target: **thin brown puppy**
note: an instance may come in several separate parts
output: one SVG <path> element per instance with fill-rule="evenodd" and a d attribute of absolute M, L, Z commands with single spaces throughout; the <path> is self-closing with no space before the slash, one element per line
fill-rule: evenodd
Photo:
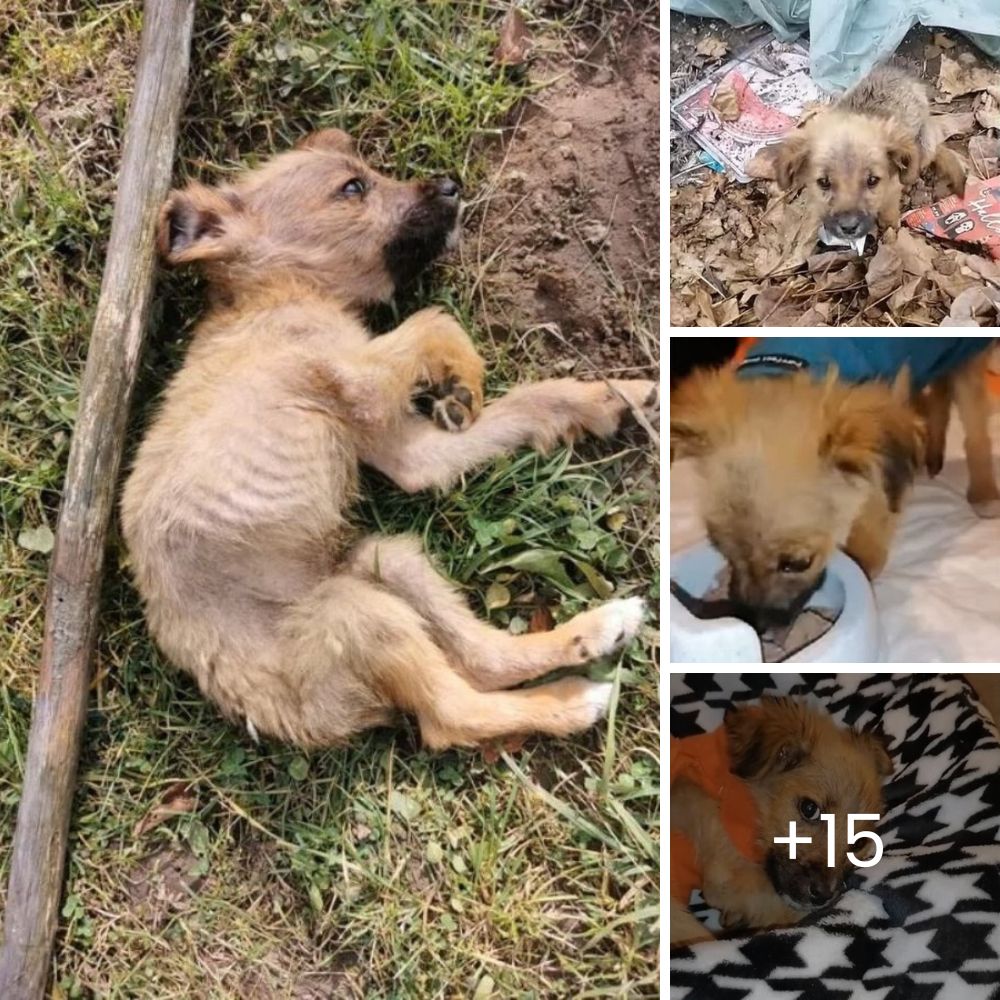
<path fill-rule="evenodd" d="M 158 240 L 168 263 L 200 263 L 210 281 L 213 303 L 140 448 L 121 503 L 124 532 L 152 634 L 169 659 L 195 676 L 203 692 L 248 729 L 309 747 L 335 744 L 404 712 L 416 715 L 425 744 L 438 749 L 533 730 L 562 736 L 592 725 L 606 710 L 611 686 L 571 676 L 530 689 L 505 690 L 560 666 L 579 665 L 628 643 L 641 624 L 641 600 L 613 600 L 543 634 L 514 636 L 480 622 L 411 537 L 354 537 L 349 521 L 361 461 L 379 470 L 406 491 L 448 486 L 473 467 L 524 446 L 545 449 L 581 433 L 610 436 L 633 407 L 655 419 L 657 386 L 644 380 L 603 383 L 561 379 L 520 386 L 483 407 L 483 364 L 463 328 L 440 309 L 423 309 L 386 335 L 373 337 L 359 317 L 363 305 L 389 297 L 455 239 L 460 191 L 452 180 L 402 183 L 376 173 L 359 158 L 348 135 L 327 129 L 222 188 L 190 185 L 172 193 L 162 212 Z"/>
<path fill-rule="evenodd" d="M 880 66 L 827 108 L 812 115 L 776 148 L 775 166 L 778 183 L 785 190 L 804 189 L 814 229 L 821 224 L 835 237 L 851 241 L 872 231 L 876 224 L 885 228 L 899 225 L 902 191 L 914 183 L 924 168 L 933 165 L 956 194 L 964 191 L 966 171 L 957 155 L 942 144 L 931 122 L 929 101 L 923 84 L 895 66 Z"/>

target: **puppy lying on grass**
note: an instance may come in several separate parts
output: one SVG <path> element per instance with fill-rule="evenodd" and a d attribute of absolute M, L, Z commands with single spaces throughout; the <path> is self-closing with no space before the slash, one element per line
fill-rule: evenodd
<path fill-rule="evenodd" d="M 757 929 L 794 924 L 808 914 L 828 906 L 841 894 L 850 865 L 848 851 L 863 861 L 874 857 L 874 842 L 867 836 L 849 844 L 849 814 L 880 814 L 882 810 L 881 782 L 892 773 L 891 761 L 880 740 L 868 733 L 838 727 L 827 714 L 794 699 L 764 699 L 760 705 L 729 711 L 721 728 L 706 735 L 671 741 L 670 845 L 671 891 L 670 941 L 672 947 L 713 939 L 711 934 L 688 910 L 691 893 L 700 888 L 707 903 L 720 911 L 724 930 Z M 790 821 L 796 822 L 796 836 L 810 836 L 812 843 L 797 845 L 795 861 L 790 859 L 788 844 L 774 844 L 774 837 L 788 837 Z M 834 813 L 834 867 L 828 867 L 829 826 L 820 816 Z M 854 831 L 873 830 L 873 821 L 858 820 Z"/>
<path fill-rule="evenodd" d="M 876 224 L 884 228 L 899 226 L 902 190 L 915 182 L 924 168 L 933 165 L 957 195 L 965 190 L 965 170 L 958 156 L 941 143 L 931 123 L 928 99 L 924 85 L 896 66 L 878 67 L 834 103 L 811 116 L 776 148 L 775 169 L 779 186 L 790 191 L 804 189 L 811 215 L 810 233 L 823 226 L 834 238 L 853 241 L 872 231 Z"/>
<path fill-rule="evenodd" d="M 644 610 L 640 598 L 611 601 L 545 633 L 514 636 L 477 621 L 453 586 L 440 577 L 413 537 L 354 537 L 348 521 L 363 461 L 408 491 L 449 486 L 468 470 L 523 446 L 545 449 L 581 433 L 610 436 L 634 409 L 655 418 L 658 387 L 651 381 L 584 382 L 565 378 L 521 386 L 483 407 L 483 363 L 459 323 L 438 309 L 424 309 L 384 336 L 373 337 L 359 317 L 363 305 L 388 298 L 438 255 L 455 237 L 460 190 L 453 180 L 402 183 L 378 174 L 360 160 L 345 133 L 327 129 L 223 188 L 194 184 L 172 193 L 161 214 L 158 242 L 169 264 L 201 263 L 211 285 L 212 305 L 140 448 L 121 503 L 125 538 L 152 634 L 168 657 L 195 677 L 204 693 L 251 730 L 310 747 L 335 744 L 404 712 L 415 714 L 426 746 L 440 748 L 535 731 L 563 736 L 592 725 L 606 711 L 611 686 L 571 676 L 525 690 L 505 690 L 561 666 L 580 665 L 619 648 L 636 634 Z"/>
<path fill-rule="evenodd" d="M 883 569 L 898 514 L 918 466 L 925 462 L 931 476 L 941 470 L 948 414 L 954 398 L 964 427 L 970 503 L 980 517 L 1000 517 L 1000 506 L 987 423 L 989 406 L 984 376 L 991 338 L 832 337 L 763 339 L 754 346 L 739 368 L 697 372 L 671 395 L 671 459 L 693 455 L 702 472 L 702 508 L 710 541 L 725 557 L 731 571 L 729 596 L 742 618 L 760 630 L 790 624 L 822 583 L 830 552 L 841 546 L 872 579 Z"/>

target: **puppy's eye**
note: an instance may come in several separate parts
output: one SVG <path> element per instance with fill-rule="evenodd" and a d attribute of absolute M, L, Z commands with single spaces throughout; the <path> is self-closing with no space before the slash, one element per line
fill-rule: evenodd
<path fill-rule="evenodd" d="M 366 192 L 367 186 L 361 178 L 355 177 L 348 180 L 340 189 L 339 194 L 349 197 L 354 197 L 362 195 Z"/>
<path fill-rule="evenodd" d="M 805 820 L 811 821 L 817 818 L 820 813 L 820 806 L 813 800 L 808 798 L 804 798 L 799 801 L 799 809 L 800 813 Z"/>
<path fill-rule="evenodd" d="M 867 184 L 868 188 L 874 188 L 880 183 L 880 179 L 877 175 L 870 174 L 867 178 Z"/>
<path fill-rule="evenodd" d="M 832 185 L 828 177 L 821 177 L 817 179 L 817 184 L 820 189 L 825 191 L 829 191 Z"/>
<path fill-rule="evenodd" d="M 786 574 L 800 574 L 806 572 L 812 564 L 812 557 L 803 557 L 781 556 L 778 561 L 777 568 L 779 573 Z"/>

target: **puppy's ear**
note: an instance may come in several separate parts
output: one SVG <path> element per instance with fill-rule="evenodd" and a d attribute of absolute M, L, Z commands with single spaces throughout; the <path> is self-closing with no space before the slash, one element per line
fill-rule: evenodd
<path fill-rule="evenodd" d="M 352 155 L 356 155 L 356 148 L 353 138 L 343 130 L 335 128 L 327 128 L 310 133 L 297 141 L 294 148 L 309 150 L 321 150 Z"/>
<path fill-rule="evenodd" d="M 798 189 L 803 185 L 805 171 L 808 165 L 811 147 L 810 134 L 805 130 L 796 130 L 778 145 L 774 158 L 774 163 L 777 182 L 782 189 L 787 191 Z"/>
<path fill-rule="evenodd" d="M 726 427 L 728 414 L 731 407 L 735 378 L 730 370 L 697 370 L 671 392 L 670 427 L 671 463 L 677 458 L 705 456 L 717 446 Z"/>
<path fill-rule="evenodd" d="M 243 213 L 243 204 L 236 194 L 215 189 L 193 182 L 184 189 L 171 192 L 159 215 L 156 240 L 159 253 L 168 264 L 174 265 L 196 261 L 220 260 L 232 257 L 238 245 L 232 232 L 234 220 Z"/>
<path fill-rule="evenodd" d="M 886 154 L 894 169 L 899 173 L 900 179 L 904 185 L 911 185 L 918 179 L 920 170 L 919 151 L 912 135 L 909 131 L 894 121 L 890 121 L 887 127 L 886 136 Z"/>
<path fill-rule="evenodd" d="M 899 511 L 903 493 L 911 482 L 923 458 L 924 429 L 922 421 L 909 404 L 897 397 L 904 395 L 908 398 L 908 376 L 904 375 L 887 393 L 885 386 L 873 383 L 844 388 L 835 384 L 836 375 L 833 371 L 827 384 L 825 432 L 820 441 L 820 454 L 849 479 L 866 481 L 884 487 L 890 510 Z"/>
<path fill-rule="evenodd" d="M 807 710 L 789 699 L 764 698 L 759 706 L 736 709 L 727 713 L 724 721 L 733 774 L 745 779 L 752 780 L 794 769 L 808 756 L 814 741 Z"/>
<path fill-rule="evenodd" d="M 893 766 L 888 747 L 888 740 L 883 734 L 874 730 L 859 731 L 851 729 L 852 735 L 866 753 L 870 755 L 880 776 L 887 777 L 893 774 Z"/>

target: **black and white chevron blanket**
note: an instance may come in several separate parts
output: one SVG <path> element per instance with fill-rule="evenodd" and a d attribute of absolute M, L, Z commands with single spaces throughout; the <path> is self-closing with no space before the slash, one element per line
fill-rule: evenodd
<path fill-rule="evenodd" d="M 873 868 L 855 869 L 848 879 L 848 890 L 831 910 L 809 918 L 794 928 L 733 937 L 673 952 L 670 962 L 670 1000 L 1000 1000 L 1000 737 L 961 675 L 759 674 L 734 675 L 691 674 L 671 676 L 670 730 L 673 736 L 694 735 L 720 726 L 726 707 L 769 694 L 790 694 L 814 699 L 845 725 L 878 726 L 887 737 L 895 771 L 884 788 L 886 807 L 878 830 L 884 845 L 883 859 Z M 694 904 L 695 914 L 713 917 L 715 912 Z"/>

